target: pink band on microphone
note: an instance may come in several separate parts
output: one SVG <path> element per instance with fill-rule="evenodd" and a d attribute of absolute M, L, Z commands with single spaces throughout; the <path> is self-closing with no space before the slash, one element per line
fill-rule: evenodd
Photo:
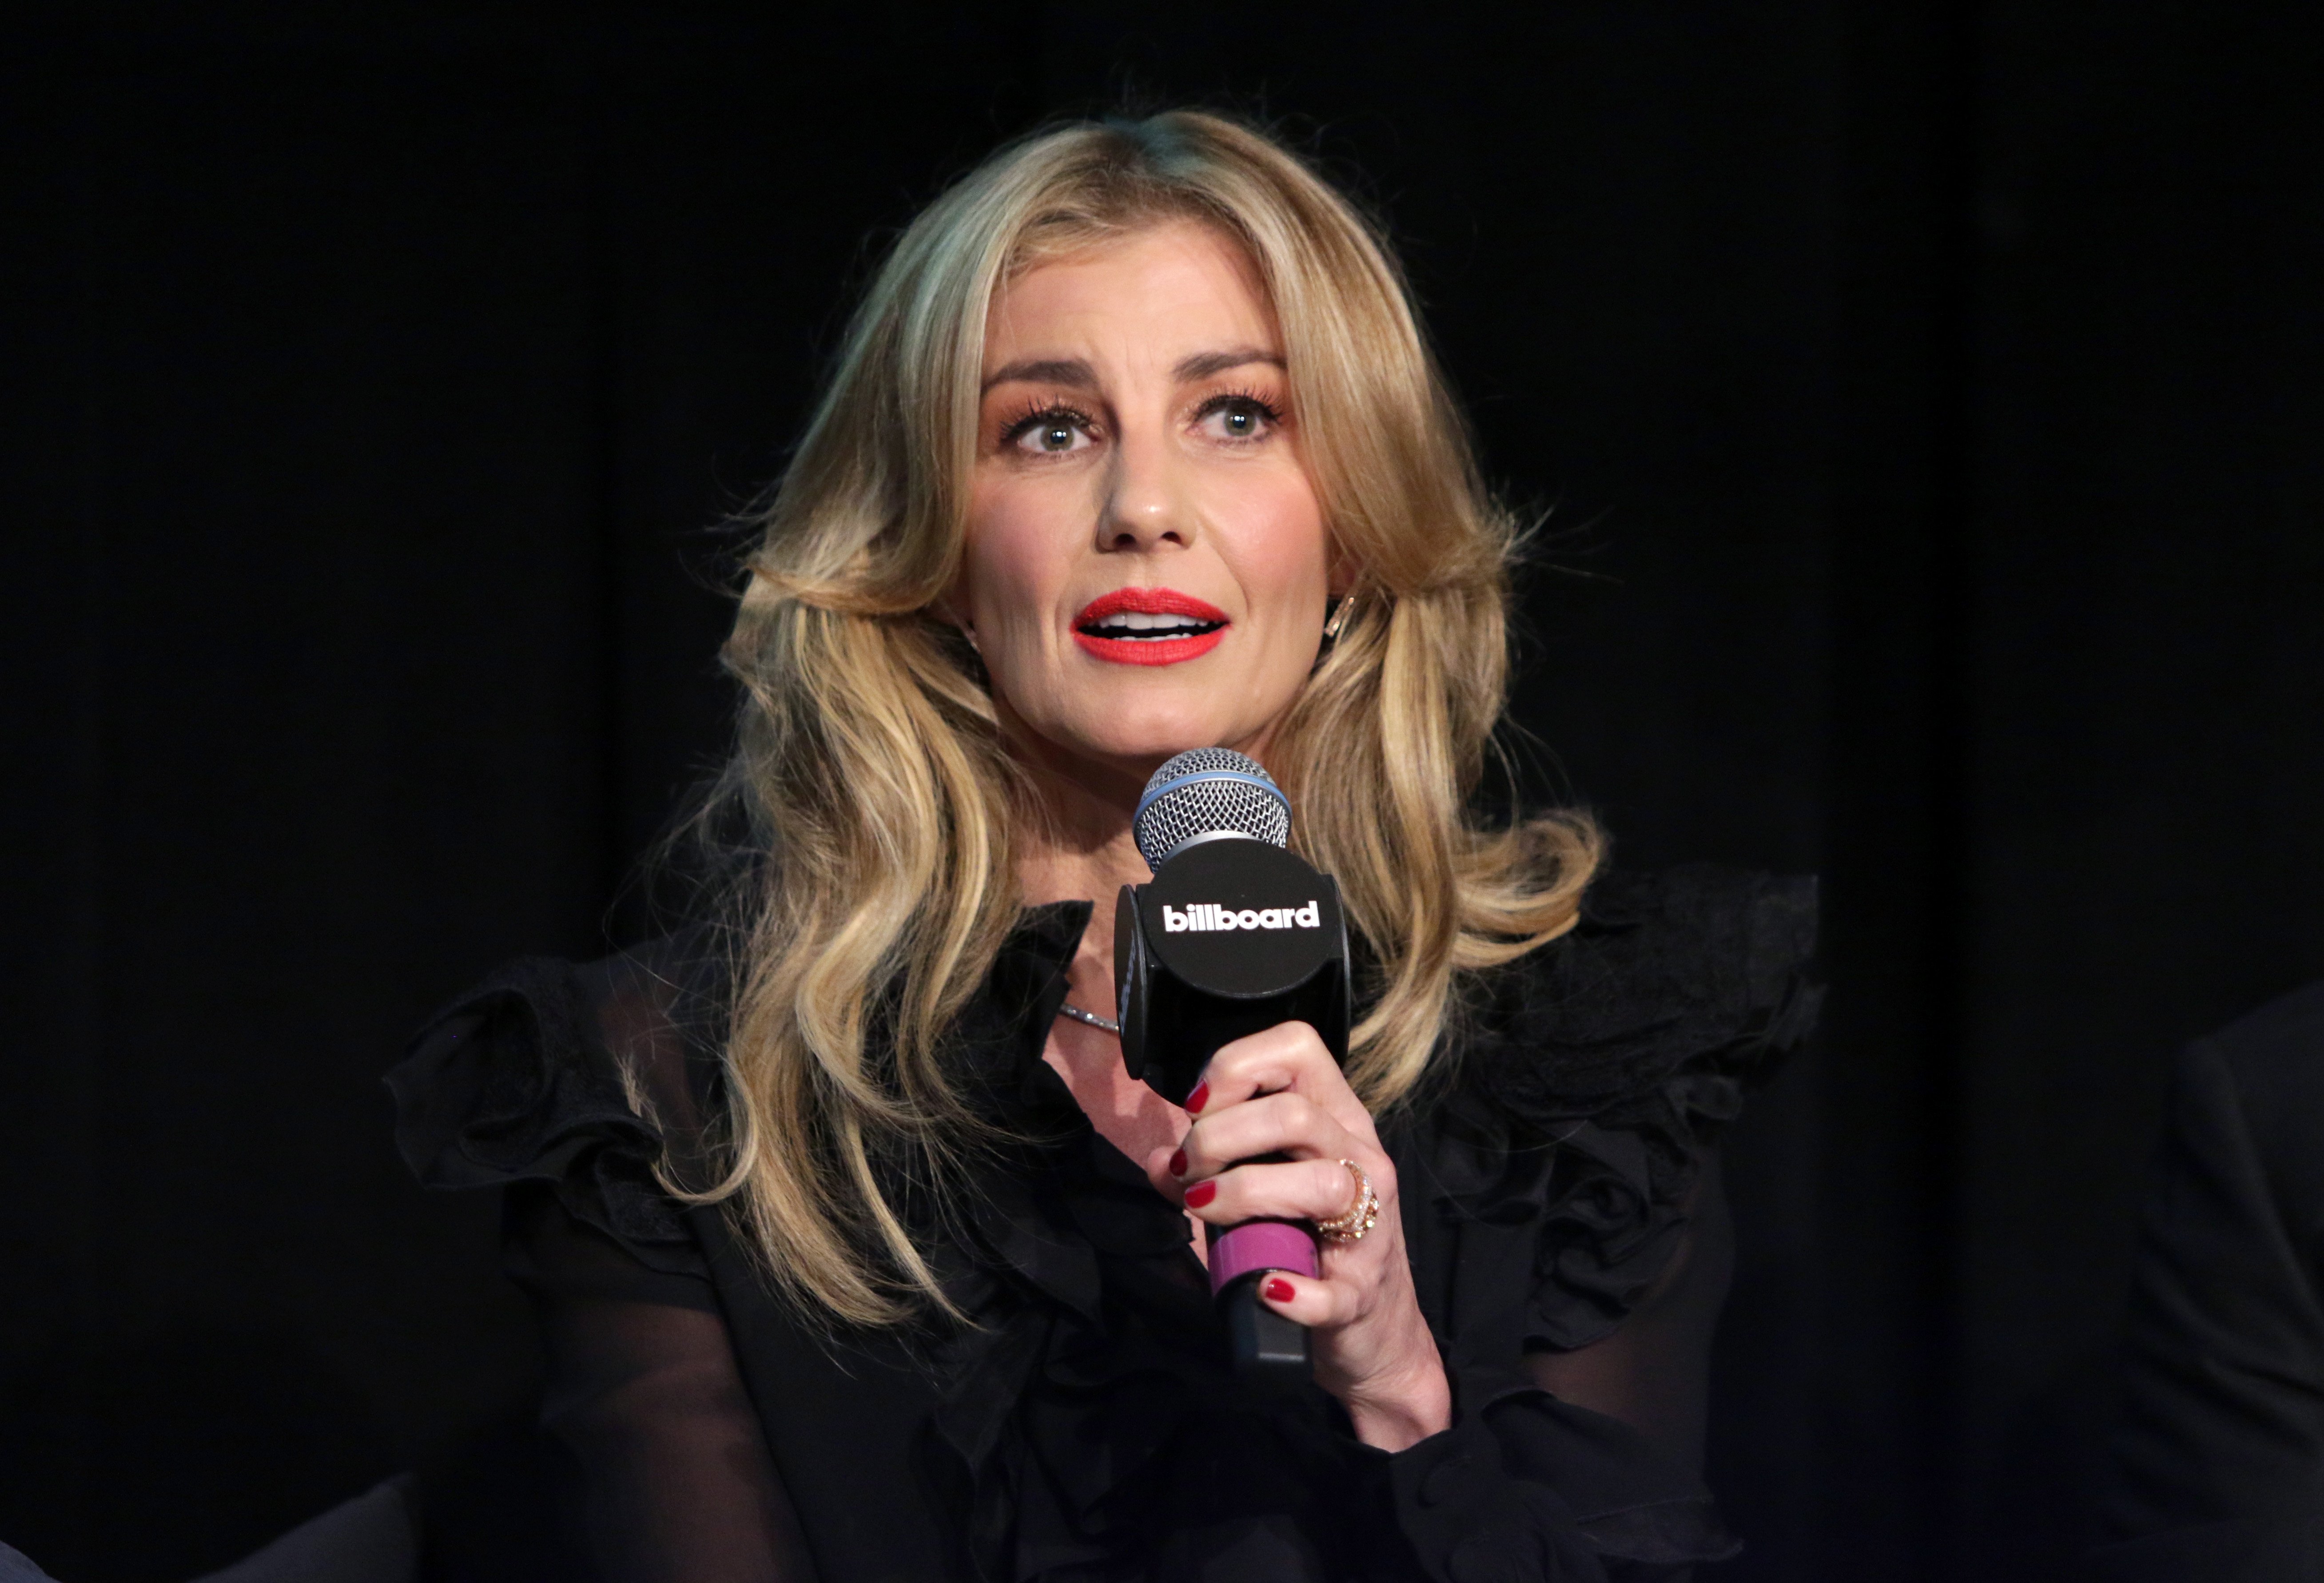
<path fill-rule="evenodd" d="M 1258 1271 L 1278 1270 L 1314 1278 L 1321 1273 L 1314 1236 L 1302 1224 L 1264 1220 L 1243 1223 L 1223 1231 L 1212 1242 L 1209 1251 L 1209 1273 L 1214 1295 L 1240 1275 Z"/>

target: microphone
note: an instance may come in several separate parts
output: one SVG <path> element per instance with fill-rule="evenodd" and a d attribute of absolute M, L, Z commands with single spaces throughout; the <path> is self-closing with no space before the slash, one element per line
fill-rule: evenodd
<path fill-rule="evenodd" d="M 1149 884 L 1122 887 L 1117 901 L 1113 953 L 1121 1046 L 1128 1072 L 1181 1107 L 1214 1052 L 1231 1041 L 1293 1020 L 1310 1023 L 1337 1061 L 1345 1062 L 1351 1013 L 1348 943 L 1337 883 L 1288 851 L 1289 802 L 1260 764 L 1231 750 L 1212 747 L 1176 754 L 1154 772 L 1132 820 L 1135 839 L 1155 874 Z M 1272 1270 L 1316 1276 L 1321 1269 L 1313 1229 L 1305 1222 L 1262 1219 L 1210 1231 L 1209 1272 L 1236 1369 L 1245 1379 L 1268 1387 L 1294 1387 L 1313 1378 L 1306 1329 L 1269 1309 L 1258 1297 L 1258 1284 Z"/>

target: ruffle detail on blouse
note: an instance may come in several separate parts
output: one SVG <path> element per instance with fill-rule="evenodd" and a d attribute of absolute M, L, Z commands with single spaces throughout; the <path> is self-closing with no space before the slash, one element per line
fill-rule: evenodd
<path fill-rule="evenodd" d="M 1315 1548 L 1345 1530 L 1367 1487 L 1378 1492 L 1379 1479 L 1354 1480 L 1346 1442 L 1334 1435 L 1320 1401 L 1262 1402 L 1238 1387 L 1222 1358 L 1163 1335 L 1113 1335 L 1061 1306 L 1022 1308 L 998 1330 L 980 1337 L 938 1415 L 939 1429 L 966 1468 L 967 1539 L 981 1577 L 1010 1583 L 1182 1583 L 1285 1577 L 1408 1578 L 1408 1569 L 1350 1569 Z M 1222 1557 L 1239 1546 L 1277 1560 L 1296 1555 L 1303 1565 L 1236 1569 Z M 1383 1560 L 1404 1551 L 1390 1532 Z"/>
<path fill-rule="evenodd" d="M 1574 931 L 1489 978 L 1471 1016 L 1467 1058 L 1450 1081 L 1432 1160 L 1439 1213 L 1480 1229 L 1480 1245 L 1522 1230 L 1533 1255 L 1533 1299 L 1523 1315 L 1505 1315 L 1479 1357 L 1499 1356 L 1509 1341 L 1570 1350 L 1609 1335 L 1665 1271 L 1686 1234 L 1686 1210 L 1706 1150 L 1740 1109 L 1746 1087 L 1763 1080 L 1814 1025 L 1822 992 L 1806 975 L 1816 936 L 1816 883 L 1703 864 L 1645 875 L 1609 874 L 1591 887 Z"/>
<path fill-rule="evenodd" d="M 385 1080 L 397 1102 L 399 1151 L 424 1186 L 447 1189 L 546 1182 L 568 1215 L 613 1239 L 644 1265 L 661 1273 L 707 1277 L 707 1267 L 680 1206 L 656 1180 L 655 1166 L 665 1152 L 661 1131 L 632 1109 L 614 1057 L 602 1044 L 595 1021 L 595 1004 L 570 962 L 529 957 L 509 964 L 431 1020 Z"/>
<path fill-rule="evenodd" d="M 1217 1336 L 1207 1285 L 1193 1260 L 1099 1245 L 1111 1301 L 1094 1314 L 1066 1300 L 1076 1284 L 1060 1261 L 1037 1272 L 1042 1287 L 1063 1286 L 1045 1303 L 991 1287 L 987 1324 L 958 1337 L 940 1369 L 948 1384 L 934 1422 L 966 1479 L 958 1499 L 977 1576 L 1001 1583 L 1266 1583 L 1286 1577 L 1405 1583 L 1415 1577 L 1409 1548 L 1393 1526 L 1383 1459 L 1351 1440 L 1320 1391 L 1263 1398 L 1235 1381 Z M 1175 1230 L 1160 1217 L 1123 1214 L 1117 1229 L 1149 1248 Z"/>
<path fill-rule="evenodd" d="M 1265 1583 L 1288 1577 L 1403 1583 L 1416 1576 L 1409 1548 L 1393 1524 L 1383 1458 L 1353 1442 L 1321 1391 L 1261 1397 L 1234 1379 L 1184 1214 L 1156 1192 L 1140 1170 L 1088 1127 L 1064 1081 L 1038 1058 L 1082 917 L 1032 912 L 1001 963 L 1006 998 L 1030 1007 L 1003 1117 L 1028 1139 L 1013 1168 L 992 1173 L 970 1229 L 977 1255 L 947 1275 L 946 1292 L 973 1322 L 945 1343 L 935 1376 L 945 1382 L 933 1425 L 962 1482 L 950 1501 L 966 1514 L 965 1537 L 976 1575 L 998 1583 Z M 989 1067 L 995 1080 L 1012 1064 L 1003 1057 Z"/>

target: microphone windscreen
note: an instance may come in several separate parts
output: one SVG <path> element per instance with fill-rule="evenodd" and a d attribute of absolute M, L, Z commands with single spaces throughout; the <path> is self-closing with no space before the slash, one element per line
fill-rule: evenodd
<path fill-rule="evenodd" d="M 1287 799 L 1261 765 L 1246 756 L 1221 747 L 1185 750 L 1164 762 L 1149 779 L 1133 818 L 1133 835 L 1149 867 L 1157 870 L 1172 853 L 1198 837 L 1222 834 L 1246 835 L 1282 848 L 1287 844 L 1291 817 Z"/>

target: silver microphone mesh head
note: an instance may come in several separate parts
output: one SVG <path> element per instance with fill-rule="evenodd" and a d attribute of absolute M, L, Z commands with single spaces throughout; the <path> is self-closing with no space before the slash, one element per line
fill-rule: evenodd
<path fill-rule="evenodd" d="M 1156 870 L 1176 851 L 1196 836 L 1225 833 L 1258 838 L 1278 847 L 1287 845 L 1289 828 L 1288 801 L 1259 763 L 1222 747 L 1183 751 L 1165 762 L 1148 780 L 1133 819 L 1134 837 L 1148 865 Z"/>

